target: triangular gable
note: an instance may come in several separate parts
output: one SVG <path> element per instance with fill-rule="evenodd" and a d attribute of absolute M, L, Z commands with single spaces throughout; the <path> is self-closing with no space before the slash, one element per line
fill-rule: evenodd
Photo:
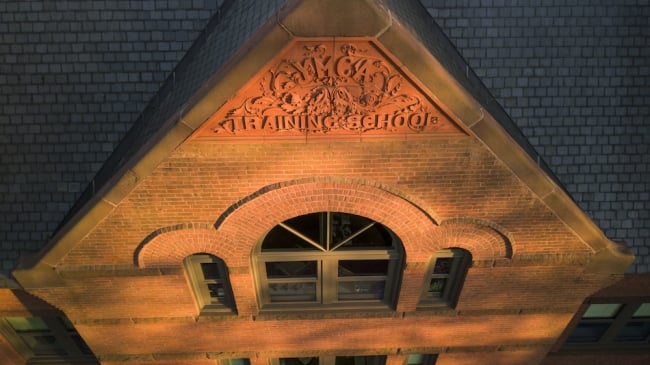
<path fill-rule="evenodd" d="M 57 280 L 51 269 L 173 151 L 189 137 L 197 139 L 230 138 L 316 138 L 414 137 L 439 134 L 464 136 L 469 135 L 479 140 L 500 160 L 573 231 L 595 252 L 591 269 L 603 272 L 622 273 L 634 257 L 608 239 L 555 181 L 529 154 L 522 137 L 502 123 L 505 113 L 485 97 L 490 93 L 476 80 L 471 81 L 469 70 L 453 47 L 417 3 L 404 1 L 303 0 L 290 1 L 263 25 L 226 60 L 216 56 L 226 44 L 209 42 L 220 37 L 210 34 L 205 35 L 166 85 L 172 90 L 167 97 L 155 100 L 162 110 L 176 104 L 175 110 L 161 114 L 156 111 L 146 113 L 124 140 L 131 141 L 125 153 L 114 153 L 99 174 L 104 179 L 92 181 L 91 198 L 82 202 L 42 252 L 24 262 L 14 273 L 24 287 L 55 285 Z M 259 20 L 260 10 L 268 6 L 267 0 L 259 0 L 252 4 L 232 4 L 233 11 L 226 9 L 222 19 L 223 27 L 215 27 L 210 31 L 239 34 L 243 11 Z M 222 60 L 213 68 L 203 66 L 211 58 Z M 134 152 L 134 146 L 143 146 Z"/>

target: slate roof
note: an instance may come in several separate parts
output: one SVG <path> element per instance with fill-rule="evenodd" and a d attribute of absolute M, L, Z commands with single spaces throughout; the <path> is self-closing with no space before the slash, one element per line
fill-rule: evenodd
<path fill-rule="evenodd" d="M 62 0 L 58 1 L 0 1 L 0 273 L 8 274 L 21 252 L 33 252 L 42 247 L 118 143 L 219 8 L 217 2 L 210 0 L 176 1 L 110 1 Z"/>
<path fill-rule="evenodd" d="M 0 2 L 0 274 L 8 275 L 21 252 L 34 252 L 43 246 L 90 181 L 103 182 L 125 161 L 119 158 L 99 169 L 133 122 L 157 115 L 157 120 L 166 121 L 184 99 L 200 86 L 201 81 L 192 78 L 222 64 L 249 35 L 274 12 L 281 1 L 262 1 L 263 7 L 250 11 L 251 1 L 226 1 L 227 11 L 246 15 L 243 21 L 224 26 L 217 3 L 209 0 L 179 1 L 127 1 L 69 0 L 65 1 Z M 456 45 L 470 67 L 456 71 L 469 73 L 472 69 L 496 97 L 495 110 L 503 110 L 522 131 L 580 205 L 611 238 L 627 243 L 639 257 L 630 272 L 650 272 L 650 158 L 648 154 L 650 115 L 650 7 L 646 0 L 606 1 L 546 1 L 543 6 L 531 7 L 526 1 L 422 0 L 429 12 Z M 204 70 L 187 69 L 180 60 L 194 42 L 192 63 L 205 66 Z M 221 44 L 225 38 L 231 46 L 209 58 L 200 48 Z M 128 141 L 118 148 L 124 156 L 135 153 L 140 144 Z M 151 125 L 132 136 L 153 136 L 159 131 Z M 393 11 L 409 11 L 397 1 L 389 1 Z M 230 33 L 209 31 L 223 25 Z M 175 81 L 181 78 L 186 81 L 180 89 Z"/>
<path fill-rule="evenodd" d="M 479 0 L 442 1 L 422 0 L 429 12 L 456 45 L 462 55 L 544 159 L 580 206 L 611 239 L 623 242 L 631 247 L 637 258 L 629 273 L 650 273 L 650 5 L 647 0 L 546 0 L 533 7 L 529 1 Z"/>

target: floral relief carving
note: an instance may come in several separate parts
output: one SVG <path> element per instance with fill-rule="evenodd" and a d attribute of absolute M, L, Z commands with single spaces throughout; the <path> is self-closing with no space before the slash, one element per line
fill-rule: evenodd
<path fill-rule="evenodd" d="M 218 135 L 278 135 L 331 134 L 396 133 L 419 133 L 429 131 L 456 132 L 460 130 L 398 69 L 369 42 L 358 41 L 337 43 L 311 42 L 298 42 L 288 53 L 242 90 L 239 97 L 230 102 L 210 120 L 207 134 Z"/>

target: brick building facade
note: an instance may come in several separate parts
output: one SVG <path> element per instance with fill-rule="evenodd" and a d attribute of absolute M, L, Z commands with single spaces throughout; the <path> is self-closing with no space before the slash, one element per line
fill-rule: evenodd
<path fill-rule="evenodd" d="M 10 363 L 67 361 L 71 363 L 186 364 L 244 363 L 265 364 L 365 363 L 369 364 L 519 364 L 610 361 L 607 356 L 625 356 L 628 364 L 648 361 L 648 279 L 636 261 L 629 275 L 634 252 L 608 238 L 570 195 L 418 2 L 326 1 L 307 0 L 302 2 L 226 1 L 74 205 L 45 247 L 20 261 L 1 293 L 2 333 L 0 352 Z M 604 353 L 593 354 L 594 342 Z"/>

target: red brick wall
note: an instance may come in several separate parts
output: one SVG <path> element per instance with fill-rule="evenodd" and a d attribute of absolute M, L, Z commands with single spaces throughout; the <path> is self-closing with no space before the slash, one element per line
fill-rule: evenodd
<path fill-rule="evenodd" d="M 429 141 L 302 144 L 240 144 L 232 145 L 204 142 L 194 142 L 182 147 L 145 180 L 116 209 L 113 214 L 86 238 L 63 260 L 62 265 L 81 265 L 90 263 L 132 264 L 134 250 L 147 236 L 159 229 L 185 223 L 213 225 L 233 204 L 267 186 L 284 182 L 318 178 L 342 179 L 351 183 L 347 194 L 332 187 L 316 196 L 348 196 L 358 190 L 367 191 L 364 187 L 377 187 L 410 202 L 437 223 L 460 218 L 469 218 L 493 223 L 495 227 L 502 227 L 513 242 L 513 253 L 517 255 L 569 252 L 588 254 L 588 247 L 581 242 L 499 162 L 469 138 L 433 138 Z M 283 199 L 270 202 L 273 210 L 261 212 L 277 223 L 285 211 L 304 212 L 305 208 Z M 372 200 L 366 202 L 363 213 L 367 216 L 386 219 L 386 212 Z M 250 230 L 258 223 L 254 221 L 239 229 Z M 397 232 L 400 227 L 388 226 Z M 335 200 L 329 202 L 336 208 Z"/>
<path fill-rule="evenodd" d="M 95 344 L 94 349 L 98 355 L 111 353 L 118 348 L 125 353 L 132 354 L 202 352 L 220 352 L 245 353 L 253 349 L 258 353 L 280 353 L 289 354 L 298 351 L 333 351 L 337 350 L 362 352 L 374 349 L 379 352 L 400 349 L 405 352 L 414 349 L 456 347 L 494 347 L 526 344 L 530 346 L 544 344 L 546 349 L 553 343 L 556 333 L 562 330 L 572 314 L 555 314 L 545 313 L 525 315 L 465 315 L 418 316 L 371 318 L 354 317 L 323 319 L 258 319 L 254 321 L 243 318 L 227 320 L 200 320 L 196 322 L 190 319 L 170 321 L 124 321 L 116 323 L 77 324 L 78 329 L 91 344 Z"/>
<path fill-rule="evenodd" d="M 128 196 L 56 266 L 66 282 L 63 287 L 33 290 L 35 294 L 61 306 L 93 349 L 107 363 L 119 363 L 121 355 L 134 355 L 144 363 L 152 363 L 156 354 L 185 353 L 187 363 L 210 363 L 200 353 L 241 353 L 255 349 L 258 361 L 274 351 L 321 350 L 377 351 L 396 354 L 397 349 L 457 349 L 441 357 L 442 363 L 469 363 L 479 358 L 486 363 L 522 363 L 522 358 L 537 362 L 553 343 L 585 296 L 612 281 L 610 277 L 585 276 L 581 267 L 591 252 L 555 215 L 480 144 L 465 136 L 400 141 L 233 144 L 191 141 L 178 149 Z M 399 236 L 405 248 L 405 264 L 396 311 L 375 315 L 313 314 L 306 316 L 270 317 L 259 313 L 251 257 L 263 234 L 280 222 L 298 215 L 325 210 L 355 213 L 383 223 Z M 227 264 L 239 315 L 195 319 L 198 311 L 182 267 L 183 257 L 200 251 L 220 256 Z M 415 311 L 428 262 L 435 250 L 458 246 L 471 252 L 474 266 L 470 269 L 456 309 L 430 314 Z M 488 354 L 506 344 L 507 357 L 477 355 L 476 347 L 486 346 Z"/>

